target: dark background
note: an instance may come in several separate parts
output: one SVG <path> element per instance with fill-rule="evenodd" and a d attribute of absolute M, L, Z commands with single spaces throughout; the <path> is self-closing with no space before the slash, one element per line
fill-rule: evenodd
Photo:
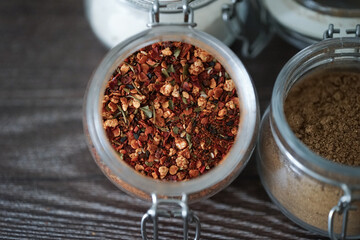
<path fill-rule="evenodd" d="M 93 34 L 84 16 L 83 2 L 67 0 L 63 1 L 35 0 L 37 1 L 3 0 L 0 3 L 0 239 L 140 239 L 140 219 L 150 204 L 127 195 L 110 183 L 95 164 L 88 150 L 82 128 L 82 108 L 84 91 L 91 74 L 107 51 Z M 254 156 L 241 175 L 228 187 L 213 197 L 190 205 L 202 221 L 202 239 L 317 239 L 322 238 L 299 227 L 286 218 L 270 200 L 262 187 L 257 174 Z M 255 59 L 242 59 L 256 86 L 262 111 L 263 112 L 269 102 L 273 85 L 277 75 L 286 61 L 298 51 L 276 36 L 263 53 Z M 181 239 L 181 226 L 179 222 L 162 220 L 160 239 Z M 231 46 L 235 53 L 240 54 L 240 44 L 236 42 Z"/>

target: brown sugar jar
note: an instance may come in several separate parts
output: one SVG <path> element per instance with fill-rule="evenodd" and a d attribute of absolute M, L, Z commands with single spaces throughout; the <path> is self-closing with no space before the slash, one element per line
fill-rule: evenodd
<path fill-rule="evenodd" d="M 309 230 L 334 239 L 342 238 L 360 239 L 360 131 L 359 112 L 355 109 L 360 109 L 360 37 L 345 37 L 343 38 L 329 38 L 305 48 L 293 57 L 283 68 L 277 78 L 273 91 L 271 103 L 262 119 L 257 150 L 257 164 L 262 183 L 271 199 L 287 217 L 299 225 Z M 339 111 L 334 108 L 339 102 L 343 105 Z M 360 33 L 360 25 L 355 32 Z"/>
<path fill-rule="evenodd" d="M 90 80 L 84 102 L 84 130 L 90 150 L 96 163 L 107 177 L 120 189 L 138 198 L 150 201 L 154 204 L 142 219 L 141 229 L 143 239 L 148 239 L 146 223 L 153 222 L 153 239 L 157 239 L 158 235 L 157 226 L 158 217 L 166 215 L 181 216 L 184 223 L 184 239 L 188 239 L 188 225 L 192 223 L 196 224 L 196 234 L 195 239 L 199 239 L 200 233 L 200 221 L 189 209 L 187 203 L 197 201 L 212 196 L 230 184 L 240 173 L 247 163 L 255 146 L 259 122 L 259 110 L 257 98 L 253 84 L 249 75 L 240 60 L 225 44 L 213 37 L 192 27 L 194 26 L 191 9 L 187 5 L 183 6 L 186 22 L 177 24 L 173 23 L 169 24 L 159 22 L 159 5 L 155 2 L 152 14 L 153 21 L 150 28 L 126 40 L 110 50 L 98 67 Z M 105 94 L 110 79 L 116 78 L 112 76 L 122 63 L 130 74 L 136 73 L 139 65 L 133 66 L 126 60 L 137 51 L 144 55 L 151 54 L 149 48 L 161 42 L 183 43 L 204 50 L 215 58 L 232 78 L 239 101 L 240 112 L 236 137 L 231 148 L 219 164 L 205 174 L 183 181 L 166 181 L 166 178 L 162 179 L 162 174 L 173 174 L 171 168 L 167 171 L 160 171 L 167 168 L 163 167 L 159 168 L 158 178 L 143 175 L 140 171 L 149 166 L 131 167 L 126 161 L 122 151 L 118 152 L 114 148 L 113 142 L 120 145 L 122 140 L 110 142 L 103 125 L 117 124 L 123 119 L 126 125 L 130 120 L 130 113 L 121 105 L 122 111 L 118 111 L 119 106 L 114 106 L 114 121 L 103 121 Z M 134 91 L 131 98 L 127 92 L 128 102 L 132 101 L 133 106 L 139 107 L 138 113 L 142 111 L 147 124 L 151 125 L 151 118 L 153 118 L 153 130 L 163 129 L 168 137 L 170 131 L 175 132 L 174 127 L 164 126 L 155 126 L 155 104 L 146 101 L 146 106 L 140 105 L 143 95 L 137 92 L 145 93 L 146 89 L 138 86 L 126 82 L 126 91 Z M 143 74 L 143 78 L 160 79 L 160 73 L 164 82 L 173 71 L 170 64 L 166 67 L 160 64 L 152 63 L 148 61 L 148 63 L 141 63 L 163 68 L 156 76 Z M 161 54 L 166 55 L 176 54 L 175 58 L 180 58 L 182 54 L 165 48 Z M 186 137 L 184 144 L 189 146 L 196 133 L 194 130 L 190 138 Z M 180 164 L 176 162 L 180 170 L 187 168 L 186 164 Z M 116 82 L 115 87 L 121 87 L 125 92 L 123 83 Z M 161 86 L 160 91 L 162 95 L 171 95 L 164 90 Z M 168 103 L 170 109 L 175 108 L 175 100 L 172 104 Z M 194 73 L 194 69 L 189 65 L 188 73 Z M 189 96 L 182 93 L 185 103 Z M 156 158 L 151 163 L 151 167 L 157 164 Z M 219 104 L 218 108 L 224 108 L 226 103 Z M 200 71 L 211 72 L 212 67 Z M 168 86 L 174 89 L 176 85 L 172 86 L 171 80 Z M 181 125 L 175 133 L 180 134 Z M 160 118 L 156 118 L 156 124 L 160 123 Z M 224 92 L 228 91 L 224 82 Z M 117 133 L 121 132 L 125 129 L 120 128 Z M 132 116 L 130 121 L 137 121 Z M 175 72 L 179 65 L 174 66 Z M 151 142 L 156 138 L 152 135 Z M 214 62 L 214 68 L 219 65 Z M 157 149 L 163 150 L 161 145 Z M 134 145 L 140 144 L 137 140 Z M 178 121 L 181 116 L 176 116 Z M 142 131 L 140 136 L 145 136 Z M 219 136 L 219 142 L 223 136 Z M 141 144 L 147 144 L 145 140 Z"/>

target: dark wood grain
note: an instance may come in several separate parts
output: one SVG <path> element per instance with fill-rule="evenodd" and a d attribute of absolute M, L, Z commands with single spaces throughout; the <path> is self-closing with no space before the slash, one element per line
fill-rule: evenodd
<path fill-rule="evenodd" d="M 94 36 L 85 18 L 82 1 L 63 0 L 59 1 L 38 0 L 34 1 L 9 0 L 0 2 L 0 239 L 140 239 L 140 219 L 150 204 L 127 195 L 112 185 L 100 171 L 91 157 L 86 145 L 82 129 L 82 101 L 87 82 L 96 66 L 107 51 Z M 269 199 L 260 182 L 256 171 L 254 158 L 239 177 L 227 188 L 211 198 L 191 205 L 202 221 L 202 239 L 321 239 L 321 237 L 302 229 L 287 219 Z M 255 83 L 263 111 L 268 104 L 275 79 L 282 66 L 297 50 L 287 44 L 278 38 L 274 38 L 267 49 L 257 59 L 243 60 Z M 175 219 L 161 219 L 161 239 L 181 239 L 181 224 Z M 236 53 L 240 52 L 239 42 L 231 46 Z"/>

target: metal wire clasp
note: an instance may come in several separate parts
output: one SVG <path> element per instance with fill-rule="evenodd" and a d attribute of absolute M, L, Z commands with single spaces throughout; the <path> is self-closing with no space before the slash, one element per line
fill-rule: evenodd
<path fill-rule="evenodd" d="M 329 213 L 328 218 L 328 230 L 329 238 L 333 240 L 337 240 L 338 239 L 336 236 L 334 229 L 334 219 L 336 212 L 340 217 L 342 214 L 342 227 L 340 235 L 341 239 L 346 239 L 346 235 L 348 220 L 348 212 L 351 210 L 356 210 L 357 208 L 351 204 L 355 201 L 360 200 L 360 195 L 358 196 L 353 196 L 351 191 L 349 187 L 345 185 L 342 186 L 342 187 L 344 191 L 344 194 L 340 199 L 337 205 L 332 208 Z"/>
<path fill-rule="evenodd" d="M 253 1 L 247 0 L 232 0 L 230 4 L 224 4 L 222 7 L 222 18 L 225 23 L 227 28 L 232 36 L 236 39 L 242 42 L 241 54 L 245 57 L 249 58 L 253 58 L 259 55 L 262 50 L 266 47 L 272 38 L 274 32 L 270 24 L 268 24 L 268 16 L 266 11 L 262 4 L 257 0 Z M 254 16 L 251 20 L 246 20 L 242 18 L 244 16 L 239 16 L 238 12 L 238 8 L 241 8 L 240 4 L 243 4 L 243 8 Z"/>
<path fill-rule="evenodd" d="M 340 33 L 340 29 L 337 28 L 335 29 L 333 24 L 329 24 L 328 29 L 324 32 L 323 37 L 323 39 L 333 38 L 333 34 L 336 33 Z M 355 28 L 356 29 L 346 29 L 346 33 L 349 34 L 355 34 L 355 37 L 360 37 L 360 24 L 357 24 Z"/>
<path fill-rule="evenodd" d="M 161 4 L 160 5 L 159 0 L 155 0 L 150 11 L 150 23 L 146 26 L 151 27 L 161 25 L 183 25 L 191 27 L 195 27 L 197 23 L 194 23 L 194 14 L 193 9 L 189 6 L 188 1 L 189 0 L 182 0 L 182 5 L 177 8 L 181 11 L 181 8 L 184 15 L 184 22 L 182 23 L 160 23 L 160 16 L 161 8 L 165 8 L 168 6 L 165 4 Z"/>
<path fill-rule="evenodd" d="M 360 24 L 357 24 L 355 28 L 356 29 L 347 29 L 346 32 L 348 34 L 355 34 L 356 37 L 360 37 Z"/>
<path fill-rule="evenodd" d="M 141 232 L 143 240 L 148 240 L 147 232 L 146 227 L 147 222 L 151 221 L 153 224 L 153 239 L 156 240 L 158 239 L 158 217 L 161 216 L 170 217 L 175 216 L 173 217 L 181 216 L 183 219 L 183 239 L 188 240 L 188 233 L 189 223 L 195 223 L 195 227 L 196 227 L 194 240 L 200 240 L 200 235 L 201 227 L 199 218 L 190 210 L 187 204 L 187 195 L 184 193 L 181 200 L 175 199 L 158 199 L 156 194 L 152 194 L 152 205 L 147 212 L 143 216 L 141 222 Z M 163 208 L 161 207 L 167 207 L 176 205 L 181 208 L 176 210 Z"/>

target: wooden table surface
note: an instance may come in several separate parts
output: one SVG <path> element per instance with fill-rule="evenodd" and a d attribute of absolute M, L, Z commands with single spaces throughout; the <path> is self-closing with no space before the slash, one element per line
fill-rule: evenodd
<path fill-rule="evenodd" d="M 131 197 L 115 187 L 102 173 L 93 160 L 86 145 L 82 127 L 82 107 L 85 88 L 92 72 L 107 51 L 94 35 L 84 15 L 83 2 L 67 0 L 59 1 L 38 0 L 34 1 L 2 0 L 0 6 L 0 239 L 140 239 L 140 222 L 142 215 L 149 207 L 150 203 Z M 254 156 L 238 178 L 228 187 L 209 199 L 192 204 L 191 207 L 202 221 L 202 239 L 322 239 L 322 237 L 307 231 L 296 225 L 286 218 L 270 200 L 260 182 L 256 170 Z M 284 64 L 297 50 L 276 36 L 261 55 L 252 60 L 242 59 L 255 83 L 263 112 L 270 100 L 272 87 L 278 73 Z M 160 239 L 181 239 L 181 225 L 176 221 L 162 221 Z M 234 43 L 232 48 L 236 53 L 240 52 L 240 43 Z"/>

